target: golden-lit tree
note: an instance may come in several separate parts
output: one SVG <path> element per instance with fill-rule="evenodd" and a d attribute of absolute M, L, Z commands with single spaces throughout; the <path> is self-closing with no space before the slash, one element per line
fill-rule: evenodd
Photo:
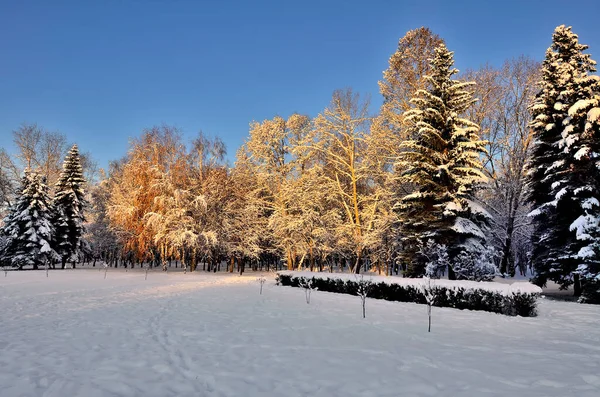
<path fill-rule="evenodd" d="M 189 184 L 187 169 L 187 156 L 178 131 L 168 126 L 162 126 L 145 130 L 141 137 L 132 141 L 127 158 L 117 173 L 111 176 L 109 204 L 107 210 L 111 224 L 123 239 L 126 250 L 133 252 L 139 260 L 149 260 L 158 255 L 165 261 L 170 252 L 170 247 L 166 238 L 168 227 L 163 225 L 159 228 L 156 218 L 160 215 L 167 225 L 166 219 L 176 215 L 171 211 L 180 211 L 181 202 L 187 195 L 186 188 Z"/>

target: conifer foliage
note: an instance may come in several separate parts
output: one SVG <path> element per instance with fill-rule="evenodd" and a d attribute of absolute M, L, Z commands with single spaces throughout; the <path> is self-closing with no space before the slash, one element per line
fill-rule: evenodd
<path fill-rule="evenodd" d="M 412 102 L 415 107 L 405 113 L 405 120 L 411 124 L 408 140 L 404 141 L 401 147 L 400 161 L 395 165 L 402 170 L 402 180 L 415 188 L 413 192 L 401 198 L 396 207 L 399 213 L 403 237 L 403 259 L 408 267 L 408 275 L 417 276 L 424 274 L 426 260 L 417 254 L 420 241 L 430 240 L 447 246 L 451 264 L 463 252 L 481 248 L 485 236 L 480 227 L 484 224 L 482 216 L 471 209 L 473 190 L 478 183 L 486 180 L 479 156 L 484 150 L 485 142 L 478 137 L 478 125 L 462 117 L 465 112 L 476 100 L 466 88 L 473 83 L 455 81 L 451 77 L 459 71 L 453 67 L 453 53 L 442 44 L 436 48 L 434 57 L 431 62 L 432 73 L 426 77 L 427 89 L 418 91 Z"/>
<path fill-rule="evenodd" d="M 529 164 L 528 184 L 530 191 L 529 200 L 533 207 L 532 215 L 535 229 L 533 241 L 532 263 L 536 272 L 535 282 L 542 286 L 550 279 L 565 288 L 573 283 L 578 269 L 588 277 L 591 269 L 597 268 L 599 255 L 598 216 L 600 179 L 598 164 L 598 102 L 599 82 L 597 76 L 591 75 L 595 70 L 595 63 L 588 54 L 583 53 L 588 47 L 579 43 L 577 35 L 568 27 L 561 25 L 554 30 L 552 46 L 547 51 L 542 67 L 541 89 L 531 108 L 533 118 L 531 125 L 534 135 L 533 149 Z"/>
<path fill-rule="evenodd" d="M 55 195 L 52 203 L 53 209 L 53 223 L 56 228 L 52 245 L 61 258 L 62 266 L 64 268 L 67 261 L 74 260 L 83 247 L 83 242 L 82 237 L 85 231 L 83 224 L 85 220 L 84 213 L 86 202 L 84 188 L 85 181 L 83 174 L 80 157 L 77 145 L 73 145 L 65 158 L 63 165 L 63 169 L 55 186 Z"/>
<path fill-rule="evenodd" d="M 43 177 L 39 174 L 28 169 L 24 173 L 19 191 L 19 198 L 9 212 L 8 216 L 4 219 L 3 233 L 6 241 L 1 257 L 2 265 L 9 265 L 21 269 L 25 266 L 31 266 L 35 269 L 47 265 L 58 258 L 56 253 L 51 246 L 51 240 L 53 233 L 53 227 L 51 222 L 50 201 L 48 194 L 48 188 Z"/>

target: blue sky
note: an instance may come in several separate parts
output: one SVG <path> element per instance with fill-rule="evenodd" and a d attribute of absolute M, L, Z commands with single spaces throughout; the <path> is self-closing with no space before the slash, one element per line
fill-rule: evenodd
<path fill-rule="evenodd" d="M 247 135 L 249 122 L 298 112 L 314 116 L 327 105 L 334 89 L 348 87 L 372 97 L 372 107 L 375 111 L 381 102 L 377 84 L 399 39 L 410 29 L 426 25 L 445 39 L 449 48 L 454 52 L 458 69 L 476 68 L 487 62 L 499 66 L 505 59 L 525 54 L 541 60 L 550 42 L 553 29 L 560 24 L 571 25 L 595 59 L 600 61 L 600 0 L 579 0 L 571 5 L 566 1 L 485 1 L 365 1 L 225 1 L 143 0 L 67 1 L 0 1 L 0 146 L 12 149 L 12 131 L 24 122 L 35 122 L 49 130 L 58 130 L 92 154 L 102 166 L 126 153 L 130 137 L 138 136 L 144 128 L 164 123 L 182 128 L 185 139 L 192 139 L 200 129 L 208 135 L 218 135 L 227 143 L 230 160 Z"/>

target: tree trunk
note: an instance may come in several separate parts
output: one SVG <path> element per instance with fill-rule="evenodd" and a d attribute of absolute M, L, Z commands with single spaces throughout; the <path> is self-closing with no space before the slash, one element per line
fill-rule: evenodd
<path fill-rule="evenodd" d="M 511 253 L 512 241 L 512 237 L 514 230 L 514 226 L 515 218 L 514 214 L 512 210 L 512 203 L 511 206 L 511 213 L 509 214 L 509 218 L 507 222 L 506 236 L 502 250 L 502 255 L 500 267 L 500 272 L 505 275 L 508 271 L 509 263 L 511 259 L 510 257 Z"/>
<path fill-rule="evenodd" d="M 452 266 L 449 265 L 448 268 L 448 279 L 451 280 L 456 280 L 456 275 L 453 269 L 452 270 Z"/>
<path fill-rule="evenodd" d="M 574 285 L 573 283 L 574 295 L 575 297 L 579 297 L 581 295 L 582 289 L 581 283 L 580 276 L 578 273 L 574 273 Z"/>
<path fill-rule="evenodd" d="M 360 274 L 361 264 L 362 266 L 362 260 L 360 256 L 361 255 L 357 255 L 356 261 L 354 269 L 354 273 L 356 274 Z"/>

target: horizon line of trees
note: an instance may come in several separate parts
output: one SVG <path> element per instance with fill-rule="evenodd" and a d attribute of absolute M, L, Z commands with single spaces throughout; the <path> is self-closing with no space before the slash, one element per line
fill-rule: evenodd
<path fill-rule="evenodd" d="M 535 274 L 533 281 L 543 286 L 550 279 L 565 288 L 573 284 L 591 301 L 598 288 L 600 246 L 599 217 L 600 166 L 599 162 L 600 88 L 593 61 L 570 27 L 558 26 L 543 64 L 523 56 L 506 61 L 500 69 L 488 65 L 460 74 L 453 66 L 454 54 L 446 48 L 443 39 L 424 27 L 410 31 L 401 39 L 378 86 L 385 100 L 378 114 L 368 114 L 369 102 L 350 89 L 334 91 L 330 104 L 314 118 L 299 114 L 251 123 L 249 136 L 237 153 L 235 165 L 229 169 L 223 160 L 227 150 L 221 140 L 201 134 L 188 146 L 177 129 L 164 125 L 145 130 L 140 138 L 134 139 L 125 158 L 112 162 L 102 180 L 90 187 L 86 240 L 90 247 L 84 254 L 111 262 L 163 264 L 175 258 L 193 271 L 201 263 L 213 271 L 226 261 L 228 269 L 243 272 L 246 265 L 293 269 L 370 269 L 387 274 L 402 271 L 403 275 L 489 280 L 495 275 Z M 34 158 L 26 145 L 21 145 L 20 161 Z M 7 185 L 0 177 L 0 192 L 9 197 Z M 5 173 L 0 155 L 0 176 Z"/>

